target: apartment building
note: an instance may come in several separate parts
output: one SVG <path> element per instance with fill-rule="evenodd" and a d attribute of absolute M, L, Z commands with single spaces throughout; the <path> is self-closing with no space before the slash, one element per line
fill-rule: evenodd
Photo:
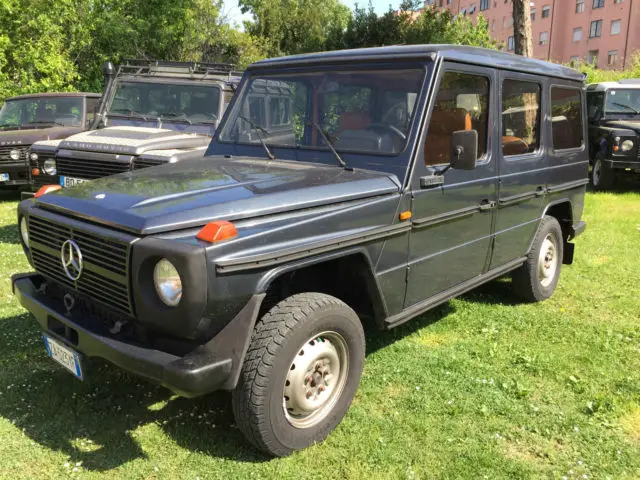
<path fill-rule="evenodd" d="M 534 57 L 564 63 L 575 61 L 584 61 L 596 64 L 601 68 L 623 68 L 630 62 L 634 55 L 640 53 L 640 0 L 531 0 L 531 10 L 533 45 Z M 514 45 L 512 11 L 512 0 L 425 0 L 425 7 L 445 8 L 454 14 L 475 17 L 482 15 L 488 20 L 490 32 L 495 39 L 503 43 L 505 51 L 513 51 Z"/>

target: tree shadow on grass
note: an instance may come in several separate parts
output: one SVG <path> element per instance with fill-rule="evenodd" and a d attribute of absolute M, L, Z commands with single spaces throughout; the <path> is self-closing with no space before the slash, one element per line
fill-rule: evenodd
<path fill-rule="evenodd" d="M 20 244 L 18 227 L 16 222 L 15 224 L 0 226 L 0 243 L 11 244 Z"/>
<path fill-rule="evenodd" d="M 12 186 L 10 187 L 4 187 L 0 188 L 0 203 L 5 202 L 13 202 L 20 201 L 21 197 L 21 192 L 24 187 L 16 187 Z"/>

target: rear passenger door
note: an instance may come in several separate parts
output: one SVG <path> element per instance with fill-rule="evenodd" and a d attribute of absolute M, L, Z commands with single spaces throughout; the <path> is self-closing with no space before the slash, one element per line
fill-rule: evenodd
<path fill-rule="evenodd" d="M 409 307 L 483 273 L 488 266 L 492 234 L 492 222 L 496 196 L 496 160 L 491 148 L 495 141 L 492 133 L 494 122 L 490 120 L 495 114 L 495 87 L 497 74 L 493 69 L 444 63 L 431 109 L 429 122 L 415 163 L 412 181 L 412 202 L 413 228 L 411 233 L 408 281 L 405 306 Z M 475 169 L 468 171 L 452 168 L 443 173 L 444 185 L 431 188 L 426 181 L 441 173 L 451 162 L 451 138 L 454 131 L 476 130 L 478 134 L 478 157 Z"/>
<path fill-rule="evenodd" d="M 525 75 L 513 72 L 500 72 L 500 114 L 497 120 L 500 125 L 500 133 L 498 210 L 496 215 L 495 244 L 490 268 L 495 268 L 505 264 L 526 254 L 538 225 L 542 207 L 546 184 L 546 173 L 548 162 L 545 150 L 545 133 L 542 127 L 542 112 L 547 112 L 546 97 L 543 93 L 546 89 L 545 79 L 531 75 Z"/>

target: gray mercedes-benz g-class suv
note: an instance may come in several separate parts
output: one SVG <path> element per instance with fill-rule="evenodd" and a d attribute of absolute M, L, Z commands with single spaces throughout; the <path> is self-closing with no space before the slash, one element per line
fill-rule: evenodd
<path fill-rule="evenodd" d="M 0 110 L 0 187 L 15 186 L 23 186 L 33 184 L 40 174 L 46 175 L 47 171 L 51 169 L 51 163 L 30 167 L 29 149 L 33 143 L 42 140 L 59 140 L 88 129 L 93 122 L 99 104 L 100 94 L 90 93 L 44 93 L 23 95 L 6 99 Z"/>
<path fill-rule="evenodd" d="M 42 168 L 47 160 L 50 166 L 49 175 L 37 178 L 39 186 L 55 183 L 68 187 L 88 180 L 136 169 L 203 156 L 240 79 L 232 65 L 129 60 L 115 69 L 111 62 L 104 65 L 105 83 L 102 101 L 92 130 L 69 137 L 62 141 L 43 141 L 33 145 L 31 155 L 36 161 L 33 168 Z"/>
<path fill-rule="evenodd" d="M 624 173 L 640 173 L 640 79 L 629 79 L 616 82 L 606 82 L 587 85 L 589 151 L 592 168 L 592 186 L 597 189 L 608 189 L 614 185 L 616 175 Z"/>
<path fill-rule="evenodd" d="M 526 301 L 541 301 L 553 295 L 563 265 L 573 262 L 574 240 L 586 227 L 581 218 L 588 171 L 583 76 L 570 68 L 498 52 L 470 47 L 425 45 L 391 47 L 302 55 L 258 62 L 249 68 L 204 158 L 117 175 L 21 202 L 18 215 L 23 248 L 36 272 L 13 276 L 13 291 L 41 325 L 48 354 L 80 379 L 87 357 L 100 357 L 189 398 L 222 389 L 232 391 L 236 424 L 253 444 L 272 455 L 284 455 L 324 439 L 345 415 L 359 384 L 365 357 L 364 324 L 389 330 L 487 281 L 511 273 L 515 292 Z"/>

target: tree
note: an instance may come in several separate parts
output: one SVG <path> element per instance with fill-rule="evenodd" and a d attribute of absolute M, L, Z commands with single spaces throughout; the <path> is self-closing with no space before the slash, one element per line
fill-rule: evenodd
<path fill-rule="evenodd" d="M 513 0 L 513 12 L 514 34 L 514 49 L 516 54 L 531 58 L 533 56 L 530 3 L 530 0 Z"/>

